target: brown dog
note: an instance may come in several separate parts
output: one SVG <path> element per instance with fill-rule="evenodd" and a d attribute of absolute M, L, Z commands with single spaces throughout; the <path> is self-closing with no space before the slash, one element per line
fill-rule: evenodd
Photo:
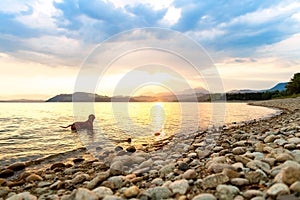
<path fill-rule="evenodd" d="M 83 129 L 92 130 L 93 130 L 93 122 L 95 118 L 95 117 L 92 113 L 90 116 L 89 114 L 88 120 L 84 122 L 74 122 L 74 123 L 67 126 L 61 126 L 59 127 L 66 128 L 71 127 L 71 130 L 74 131 Z"/>

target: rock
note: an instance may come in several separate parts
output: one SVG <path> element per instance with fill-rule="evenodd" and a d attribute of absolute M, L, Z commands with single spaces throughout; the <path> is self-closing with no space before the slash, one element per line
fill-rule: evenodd
<path fill-rule="evenodd" d="M 272 143 L 276 138 L 277 140 L 277 136 L 273 135 L 270 135 L 268 136 L 264 139 L 265 144 L 266 143 Z"/>
<path fill-rule="evenodd" d="M 297 181 L 300 181 L 300 169 L 295 167 L 289 166 L 291 167 L 289 167 L 282 169 L 282 175 L 281 177 L 283 182 L 289 185 L 290 185 Z"/>
<path fill-rule="evenodd" d="M 300 181 L 298 181 L 294 182 L 290 187 L 290 191 L 291 189 L 292 191 L 300 193 Z"/>
<path fill-rule="evenodd" d="M 161 186 L 165 183 L 164 182 L 162 178 L 155 178 L 155 179 L 151 181 L 151 183 L 156 185 L 157 186 Z"/>
<path fill-rule="evenodd" d="M 300 142 L 300 138 L 296 137 L 292 137 L 294 138 L 289 138 L 288 141 L 288 143 L 293 144 L 299 144 Z"/>
<path fill-rule="evenodd" d="M 266 145 L 265 144 L 261 142 L 256 142 L 258 143 L 255 143 L 254 147 L 256 152 L 263 152 Z"/>
<path fill-rule="evenodd" d="M 33 195 L 32 195 L 28 192 L 24 192 L 22 193 L 13 195 L 6 200 L 37 200 L 37 197 Z"/>
<path fill-rule="evenodd" d="M 27 183 L 28 182 L 41 181 L 44 179 L 40 176 L 35 174 L 32 174 L 30 175 L 26 178 Z"/>
<path fill-rule="evenodd" d="M 197 178 L 197 173 L 194 169 L 190 169 L 185 172 L 184 173 L 182 176 L 184 179 L 193 179 Z"/>
<path fill-rule="evenodd" d="M 191 153 L 190 153 L 186 156 L 189 158 L 194 159 L 192 158 L 197 158 L 197 153 L 193 152 Z"/>
<path fill-rule="evenodd" d="M 114 150 L 117 152 L 121 151 L 122 149 L 123 151 L 123 147 L 120 146 L 116 146 Z"/>
<path fill-rule="evenodd" d="M 208 169 L 210 172 L 219 173 L 223 171 L 223 169 L 227 168 L 228 169 L 234 170 L 236 169 L 232 166 L 228 164 L 218 163 L 213 163 L 209 165 Z"/>
<path fill-rule="evenodd" d="M 101 186 L 93 190 L 94 193 L 101 199 L 108 195 L 113 195 L 113 191 L 109 188 Z"/>
<path fill-rule="evenodd" d="M 185 162 L 181 162 L 178 166 L 178 169 L 182 171 L 186 171 L 186 170 L 190 169 L 189 165 Z"/>
<path fill-rule="evenodd" d="M 75 185 L 80 183 L 84 183 L 83 182 L 89 179 L 89 175 L 87 174 L 80 174 L 76 175 L 72 180 L 72 183 Z"/>
<path fill-rule="evenodd" d="M 287 141 L 283 139 L 277 139 L 273 142 L 276 144 L 280 146 L 282 146 L 288 143 L 287 142 Z"/>
<path fill-rule="evenodd" d="M 124 200 L 122 198 L 117 196 L 112 195 L 108 195 L 104 197 L 103 200 Z"/>
<path fill-rule="evenodd" d="M 82 158 L 76 158 L 72 160 L 74 164 L 80 163 L 84 161 L 86 159 Z"/>
<path fill-rule="evenodd" d="M 200 194 L 194 197 L 192 200 L 217 200 L 217 198 L 213 195 L 209 193 L 204 193 Z"/>
<path fill-rule="evenodd" d="M 245 178 L 249 180 L 250 184 L 254 183 L 258 183 L 263 182 L 267 180 L 267 176 L 266 175 L 263 171 L 259 170 L 255 170 L 257 171 L 251 171 L 247 173 L 246 172 Z"/>
<path fill-rule="evenodd" d="M 254 170 L 260 169 L 264 171 L 265 172 L 269 173 L 270 169 L 271 169 L 269 165 L 269 164 L 266 163 L 259 160 L 254 160 L 249 162 L 248 162 L 246 166 L 247 167 Z"/>
<path fill-rule="evenodd" d="M 7 169 L 9 169 L 15 171 L 19 171 L 25 168 L 26 167 L 25 163 L 21 162 L 16 162 L 18 163 L 15 163 L 7 167 Z"/>
<path fill-rule="evenodd" d="M 219 200 L 231 200 L 239 193 L 239 189 L 237 187 L 229 185 L 224 185 L 220 184 L 222 185 L 218 185 L 216 189 L 217 190 L 216 195 Z"/>
<path fill-rule="evenodd" d="M 75 173 L 81 170 L 76 168 L 75 169 L 71 168 L 66 168 L 68 169 L 65 169 L 63 173 L 67 175 L 70 175 Z"/>
<path fill-rule="evenodd" d="M 202 186 L 204 189 L 209 188 L 214 188 L 221 184 L 223 184 L 229 181 L 229 177 L 224 174 L 220 173 L 218 174 L 213 174 L 208 176 L 203 179 Z"/>
<path fill-rule="evenodd" d="M 114 162 L 113 162 L 111 166 L 110 167 L 110 174 L 113 175 L 122 175 L 124 172 L 123 167 L 124 167 L 122 162 L 118 160 Z"/>
<path fill-rule="evenodd" d="M 172 163 L 170 164 L 169 164 L 163 167 L 159 170 L 159 173 L 161 177 L 164 177 L 172 172 L 173 172 L 174 168 L 175 170 L 175 165 L 176 164 Z"/>
<path fill-rule="evenodd" d="M 153 187 L 155 188 L 150 188 L 146 190 L 146 194 L 147 192 L 151 198 L 152 199 L 157 200 L 162 199 L 166 199 L 170 197 L 171 197 L 172 193 L 171 192 L 168 188 L 164 187 Z"/>
<path fill-rule="evenodd" d="M 244 156 L 237 155 L 233 158 L 235 158 L 236 162 L 240 162 L 244 164 L 245 165 L 252 160 Z"/>
<path fill-rule="evenodd" d="M 72 196 L 74 196 L 74 200 L 97 200 L 99 199 L 96 193 L 89 190 L 85 188 L 79 188 L 77 189 L 72 192 Z"/>
<path fill-rule="evenodd" d="M 249 180 L 242 178 L 234 178 L 230 180 L 231 183 L 236 186 L 241 186 L 248 185 L 249 184 Z"/>
<path fill-rule="evenodd" d="M 0 174 L 0 178 L 6 178 L 14 175 L 14 171 L 10 169 L 5 169 L 1 171 Z"/>
<path fill-rule="evenodd" d="M 140 176 L 138 175 L 142 175 L 148 172 L 149 170 L 150 172 L 150 167 L 148 167 L 144 168 L 138 169 L 132 172 L 134 174 Z"/>
<path fill-rule="evenodd" d="M 40 188 L 49 186 L 53 183 L 46 181 L 42 181 L 38 183 L 38 187 L 40 187 Z"/>
<path fill-rule="evenodd" d="M 124 191 L 123 195 L 127 198 L 130 198 L 138 196 L 139 192 L 139 188 L 136 186 L 132 186 L 128 188 Z"/>
<path fill-rule="evenodd" d="M 284 162 L 288 160 L 294 160 L 294 157 L 290 154 L 286 153 L 282 153 L 280 154 L 275 157 L 277 162 Z"/>
<path fill-rule="evenodd" d="M 126 148 L 126 151 L 133 153 L 137 150 L 136 149 L 134 146 L 128 146 L 130 147 Z"/>
<path fill-rule="evenodd" d="M 105 180 L 109 177 L 109 172 L 102 172 L 100 173 L 93 179 L 87 184 L 87 188 L 89 189 L 93 189 L 99 185 Z"/>
<path fill-rule="evenodd" d="M 11 190 L 7 187 L 0 187 L 0 198 L 6 196 L 10 191 Z"/>
<path fill-rule="evenodd" d="M 57 181 L 51 185 L 50 184 L 50 189 L 54 190 L 57 189 L 58 189 L 58 185 L 62 183 L 63 182 L 59 180 Z"/>
<path fill-rule="evenodd" d="M 178 193 L 183 195 L 186 194 L 187 191 L 189 187 L 188 181 L 184 179 L 180 179 L 182 180 L 177 180 L 169 185 L 169 187 L 173 193 Z"/>
<path fill-rule="evenodd" d="M 272 197 L 276 197 L 280 195 L 282 195 L 289 194 L 290 192 L 290 191 L 287 185 L 286 185 L 282 183 L 277 183 L 275 184 L 268 189 L 266 193 L 267 195 Z"/>
<path fill-rule="evenodd" d="M 113 183 L 115 189 L 116 188 L 118 189 L 121 188 L 123 184 L 123 180 L 122 176 L 114 176 L 109 178 L 108 177 L 108 181 L 112 183 Z"/>
<path fill-rule="evenodd" d="M 138 168 L 142 169 L 143 168 L 151 168 L 153 165 L 153 161 L 151 158 L 141 163 Z"/>
<path fill-rule="evenodd" d="M 234 170 L 226 168 L 224 168 L 222 172 L 224 174 L 230 178 L 237 178 L 241 177 L 241 174 L 238 172 Z"/>
<path fill-rule="evenodd" d="M 248 190 L 244 192 L 243 195 L 246 199 L 250 199 L 257 196 L 263 196 L 263 192 L 258 190 Z"/>
<path fill-rule="evenodd" d="M 246 153 L 247 149 L 246 147 L 237 147 L 233 149 L 232 152 L 234 155 L 240 155 Z"/>
<path fill-rule="evenodd" d="M 57 168 L 64 168 L 67 166 L 63 163 L 59 162 L 57 163 L 53 163 L 55 164 L 51 165 L 50 169 L 53 170 Z"/>
<path fill-rule="evenodd" d="M 0 186 L 5 185 L 7 183 L 6 179 L 0 178 Z"/>

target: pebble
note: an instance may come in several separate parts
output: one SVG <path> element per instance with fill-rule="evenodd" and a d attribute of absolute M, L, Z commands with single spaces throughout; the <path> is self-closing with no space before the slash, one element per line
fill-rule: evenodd
<path fill-rule="evenodd" d="M 200 194 L 194 197 L 192 200 L 217 200 L 217 198 L 213 195 L 209 193 L 204 193 Z"/>
<path fill-rule="evenodd" d="M 67 166 L 63 163 L 59 162 L 52 164 L 50 168 L 52 170 L 56 169 L 57 168 L 64 168 Z"/>
<path fill-rule="evenodd" d="M 249 180 L 242 178 L 234 178 L 230 180 L 231 184 L 232 184 L 236 186 L 241 186 L 248 185 L 249 184 Z"/>
<path fill-rule="evenodd" d="M 89 179 L 89 175 L 87 174 L 80 174 L 76 175 L 72 180 L 72 183 L 75 185 L 83 182 Z"/>
<path fill-rule="evenodd" d="M 164 177 L 172 172 L 173 172 L 174 168 L 175 170 L 175 165 L 176 164 L 173 163 L 169 164 L 161 168 L 159 171 L 160 176 Z"/>
<path fill-rule="evenodd" d="M 276 161 L 279 162 L 284 162 L 288 160 L 294 160 L 294 157 L 290 154 L 286 153 L 282 153 L 276 156 Z"/>
<path fill-rule="evenodd" d="M 109 188 L 101 186 L 99 187 L 98 187 L 92 191 L 101 199 L 102 198 L 103 198 L 108 195 L 113 195 L 113 191 Z"/>
<path fill-rule="evenodd" d="M 268 136 L 264 139 L 265 144 L 266 143 L 272 143 L 276 138 L 277 140 L 277 136 L 273 135 L 270 135 Z"/>
<path fill-rule="evenodd" d="M 237 147 L 233 149 L 232 152 L 232 153 L 236 155 L 240 155 L 246 153 L 247 149 L 246 147 Z"/>
<path fill-rule="evenodd" d="M 155 178 L 155 179 L 151 181 L 151 183 L 156 185 L 157 186 L 161 186 L 165 183 L 164 182 L 162 178 Z"/>
<path fill-rule="evenodd" d="M 125 193 L 123 193 L 126 198 L 130 198 L 138 196 L 139 192 L 140 192 L 138 187 L 136 186 L 132 186 L 128 188 L 123 192 Z"/>
<path fill-rule="evenodd" d="M 300 193 L 300 181 L 298 181 L 294 182 L 290 187 L 290 191 L 291 189 L 292 191 Z"/>
<path fill-rule="evenodd" d="M 178 166 L 178 169 L 182 171 L 186 171 L 186 170 L 190 169 L 189 165 L 185 162 L 181 162 Z"/>
<path fill-rule="evenodd" d="M 153 187 L 155 188 L 150 188 L 146 190 L 146 191 L 152 199 L 158 199 L 156 200 L 162 199 L 166 199 L 170 197 L 171 197 L 172 193 L 171 192 L 168 188 L 164 187 Z"/>
<path fill-rule="evenodd" d="M 191 169 L 187 170 L 187 171 L 183 173 L 182 177 L 185 179 L 193 179 L 197 178 L 197 173 L 194 169 Z"/>
<path fill-rule="evenodd" d="M 126 148 L 126 151 L 133 153 L 136 152 L 136 148 L 133 146 L 128 146 L 130 147 Z"/>
<path fill-rule="evenodd" d="M 11 190 L 7 187 L 0 187 L 0 198 L 6 196 L 10 191 Z"/>
<path fill-rule="evenodd" d="M 107 179 L 107 180 L 112 183 L 113 183 L 114 187 L 114 188 L 118 189 L 122 187 L 123 183 L 123 176 L 114 176 Z"/>
<path fill-rule="evenodd" d="M 220 173 L 218 174 L 214 174 L 210 175 L 203 179 L 202 186 L 204 189 L 209 188 L 214 188 L 221 184 L 223 184 L 229 181 L 229 177 L 224 174 Z"/>
<path fill-rule="evenodd" d="M 27 200 L 37 200 L 37 197 L 33 195 L 32 195 L 28 192 L 24 192 L 22 193 L 13 195 L 10 197 L 6 199 L 9 200 L 24 200 L 22 199 Z"/>
<path fill-rule="evenodd" d="M 287 185 L 286 185 L 282 183 L 275 183 L 274 185 L 269 188 L 266 192 L 267 195 L 269 196 L 276 197 L 280 195 L 289 194 L 290 192 L 290 191 Z"/>
<path fill-rule="evenodd" d="M 25 163 L 21 162 L 16 162 L 18 163 L 15 163 L 7 167 L 7 169 L 9 169 L 15 171 L 19 171 L 25 168 L 26 167 Z"/>
<path fill-rule="evenodd" d="M 283 182 L 289 185 L 290 185 L 297 181 L 300 181 L 300 169 L 295 167 L 289 166 L 291 167 L 289 167 L 282 169 L 282 173 L 281 177 Z"/>
<path fill-rule="evenodd" d="M 218 185 L 216 189 L 216 195 L 219 200 L 230 200 L 232 199 L 240 192 L 238 188 L 234 186 L 230 185 L 224 185 L 220 184 L 222 185 Z"/>
<path fill-rule="evenodd" d="M 89 189 L 93 189 L 98 186 L 98 185 L 109 177 L 109 172 L 102 172 L 100 173 L 87 184 L 87 188 Z"/>
<path fill-rule="evenodd" d="M 74 200 L 98 200 L 98 197 L 96 193 L 89 190 L 85 188 L 79 188 L 75 190 L 74 190 L 71 195 L 72 196 L 74 196 Z"/>
<path fill-rule="evenodd" d="M 1 171 L 0 174 L 0 178 L 6 178 L 14 175 L 14 171 L 10 169 L 5 169 Z"/>
<path fill-rule="evenodd" d="M 260 170 L 255 170 L 257 171 L 252 171 L 248 172 L 245 176 L 246 179 L 248 179 L 250 184 L 254 183 L 258 183 L 263 182 L 267 180 L 267 176 L 264 172 Z"/>
<path fill-rule="evenodd" d="M 188 192 L 189 185 L 188 181 L 185 179 L 181 179 L 183 180 L 177 180 L 169 185 L 169 187 L 173 193 L 176 193 L 174 194 L 178 193 L 184 195 L 182 194 L 186 194 L 187 190 Z"/>
<path fill-rule="evenodd" d="M 33 174 L 29 175 L 26 179 L 27 182 L 41 181 L 44 179 L 42 177 L 36 174 Z"/>
<path fill-rule="evenodd" d="M 259 196 L 263 196 L 263 192 L 259 190 L 255 190 L 251 189 L 249 190 L 245 190 L 247 191 L 243 192 L 243 196 L 247 199 L 251 199 L 251 198 Z"/>
<path fill-rule="evenodd" d="M 103 200 L 123 200 L 121 197 L 113 195 L 108 195 L 104 197 Z"/>

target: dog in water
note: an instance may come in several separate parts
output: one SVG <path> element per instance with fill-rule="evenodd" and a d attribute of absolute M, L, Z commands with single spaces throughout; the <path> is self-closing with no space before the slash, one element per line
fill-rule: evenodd
<path fill-rule="evenodd" d="M 73 131 L 85 129 L 88 130 L 93 130 L 93 122 L 95 119 L 95 115 L 91 114 L 90 116 L 89 114 L 88 120 L 84 122 L 74 122 L 74 123 L 67 126 L 59 126 L 62 128 L 66 128 L 71 127 L 72 132 Z"/>

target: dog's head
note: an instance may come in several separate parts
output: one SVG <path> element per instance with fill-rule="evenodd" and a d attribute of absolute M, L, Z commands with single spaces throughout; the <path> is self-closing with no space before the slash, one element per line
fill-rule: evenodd
<path fill-rule="evenodd" d="M 90 114 L 88 118 L 89 121 L 93 122 L 95 118 L 95 115 L 91 114 Z"/>

